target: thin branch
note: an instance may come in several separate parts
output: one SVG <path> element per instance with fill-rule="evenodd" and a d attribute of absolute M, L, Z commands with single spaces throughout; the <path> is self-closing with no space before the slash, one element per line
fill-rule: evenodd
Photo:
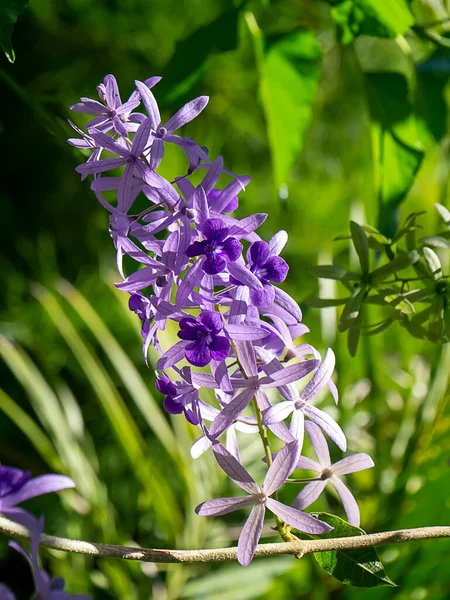
<path fill-rule="evenodd" d="M 41 545 L 51 549 L 88 555 L 160 563 L 185 563 L 218 562 L 237 560 L 237 547 L 227 548 L 192 550 L 149 549 L 137 547 L 111 545 L 87 542 L 51 536 L 43 534 L 41 538 Z M 258 546 L 255 553 L 255 557 L 263 557 L 279 555 L 294 555 L 299 558 L 310 553 L 337 550 L 344 550 L 436 538 L 450 538 L 450 526 L 436 526 L 377 533 L 351 537 L 262 544 Z M 16 523 L 0 516 L 0 532 L 12 537 L 29 539 L 30 535 L 27 529 Z"/>

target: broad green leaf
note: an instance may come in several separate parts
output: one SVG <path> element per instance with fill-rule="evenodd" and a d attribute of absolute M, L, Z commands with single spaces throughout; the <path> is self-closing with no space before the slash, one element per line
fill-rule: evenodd
<path fill-rule="evenodd" d="M 0 44 L 9 62 L 14 63 L 15 61 L 15 54 L 11 42 L 11 38 L 14 26 L 17 20 L 28 4 L 28 0 L 1 0 L 0 5 Z"/>
<path fill-rule="evenodd" d="M 337 27 L 338 40 L 344 44 L 351 43 L 358 35 L 367 35 L 379 37 L 394 37 L 404 34 L 415 22 L 406 0 L 339 0 L 332 9 L 332 15 Z"/>
<path fill-rule="evenodd" d="M 266 38 L 260 66 L 260 93 L 266 121 L 273 166 L 275 184 L 278 190 L 283 189 L 287 184 L 289 173 L 303 146 L 303 138 L 310 121 L 322 63 L 321 47 L 310 30 L 297 30 L 292 33 Z"/>
<path fill-rule="evenodd" d="M 423 247 L 423 255 L 428 268 L 431 274 L 435 280 L 441 279 L 443 274 L 442 270 L 442 266 L 439 258 L 435 252 L 427 247 Z"/>
<path fill-rule="evenodd" d="M 189 37 L 177 43 L 174 54 L 164 69 L 164 77 L 158 86 L 159 92 L 164 94 L 164 103 L 171 103 L 186 95 L 199 80 L 208 68 L 209 60 L 214 54 L 234 50 L 237 45 L 237 32 L 240 7 L 232 7 L 211 22 L 194 31 Z"/>
<path fill-rule="evenodd" d="M 366 548 L 315 553 L 314 557 L 323 569 L 344 584 L 359 587 L 368 588 L 382 586 L 396 586 L 387 575 L 375 549 L 376 548 Z M 307 537 L 315 539 L 348 537 L 364 535 L 366 532 L 358 527 L 351 525 L 339 517 L 323 512 L 312 513 L 313 516 L 327 523 L 333 527 L 332 531 L 321 536 L 312 535 Z"/>
<path fill-rule="evenodd" d="M 407 268 L 412 265 L 420 259 L 420 256 L 417 251 L 413 251 L 397 257 L 387 264 L 372 271 L 370 275 L 370 278 L 373 283 L 378 283 L 397 272 Z"/>
<path fill-rule="evenodd" d="M 397 73 L 366 73 L 366 78 L 369 104 L 372 120 L 374 172 L 379 205 L 378 226 L 381 231 L 388 236 L 392 235 L 395 225 L 396 211 L 413 184 L 415 176 L 423 160 L 426 136 L 413 110 L 405 77 Z"/>
<path fill-rule="evenodd" d="M 341 280 L 345 278 L 348 279 L 359 280 L 359 275 L 350 272 L 342 268 L 335 265 L 319 265 L 311 268 L 310 270 L 313 275 L 319 278 L 338 280 Z"/>
<path fill-rule="evenodd" d="M 350 226 L 351 234 L 354 246 L 360 262 L 361 268 L 363 274 L 367 274 L 369 271 L 369 252 L 368 239 L 366 233 L 362 227 L 358 224 L 353 221 L 350 221 Z"/>

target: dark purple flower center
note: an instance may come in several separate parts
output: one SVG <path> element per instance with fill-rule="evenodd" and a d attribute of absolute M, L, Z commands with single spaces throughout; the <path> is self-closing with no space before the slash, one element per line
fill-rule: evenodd
<path fill-rule="evenodd" d="M 15 492 L 21 488 L 31 477 L 31 472 L 23 472 L 17 469 L 12 468 L 8 467 L 0 467 L 0 498 L 3 498 L 10 494 Z"/>
<path fill-rule="evenodd" d="M 326 480 L 330 478 L 333 474 L 331 469 L 329 468 L 327 468 L 322 471 L 321 478 L 322 480 Z"/>

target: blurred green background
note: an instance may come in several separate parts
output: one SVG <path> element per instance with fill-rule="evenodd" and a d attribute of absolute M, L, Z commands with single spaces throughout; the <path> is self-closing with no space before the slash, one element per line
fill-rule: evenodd
<path fill-rule="evenodd" d="M 331 260 L 334 236 L 346 232 L 349 218 L 389 229 L 397 218 L 396 206 L 401 202 L 400 216 L 426 209 L 422 222 L 428 232 L 435 232 L 434 201 L 448 206 L 449 139 L 447 121 L 450 38 L 445 37 L 450 8 L 444 0 L 379 2 L 388 23 L 380 38 L 373 35 L 374 14 L 364 21 L 351 1 L 336 3 L 307 0 L 228 2 L 224 0 L 31 0 L 14 30 L 15 65 L 0 58 L 1 211 L 0 368 L 0 461 L 34 473 L 60 472 L 74 477 L 78 490 L 29 502 L 30 510 L 47 514 L 46 532 L 88 540 L 153 547 L 197 548 L 233 544 L 239 535 L 242 514 L 210 520 L 197 517 L 192 510 L 200 501 L 232 491 L 208 455 L 193 462 L 188 449 L 199 433 L 180 417 L 164 415 L 152 372 L 143 365 L 138 320 L 128 312 L 126 295 L 115 291 L 115 263 L 106 214 L 74 169 L 85 158 L 64 141 L 70 135 L 68 107 L 82 96 L 95 97 L 95 87 L 108 72 L 116 75 L 124 99 L 133 90 L 134 80 L 161 74 L 164 78 L 154 91 L 166 116 L 197 94 L 210 95 L 209 107 L 183 133 L 209 148 L 212 157 L 222 154 L 229 170 L 252 176 L 252 183 L 241 197 L 239 216 L 262 210 L 270 214 L 260 233 L 267 238 L 281 228 L 287 230 L 291 239 L 283 255 L 290 265 L 286 288 L 304 308 L 304 319 L 312 332 L 304 338 L 322 351 L 331 344 L 336 353 L 340 405 L 333 409 L 328 396 L 320 401 L 344 427 L 351 452 L 369 452 L 377 468 L 348 478 L 361 508 L 363 529 L 371 531 L 449 523 L 449 396 L 450 348 L 413 339 L 397 324 L 381 335 L 362 339 L 356 358 L 349 357 L 344 336 L 336 332 L 336 309 L 308 310 L 303 301 L 319 288 L 308 267 Z M 345 587 L 321 571 L 312 557 L 257 559 L 246 570 L 235 564 L 197 566 L 137 564 L 41 551 L 43 563 L 54 575 L 66 577 L 69 592 L 90 592 L 95 600 L 250 599 L 446 599 L 450 597 L 450 545 L 447 539 L 380 548 L 388 574 L 400 587 L 363 590 Z M 22 558 L 0 538 L 0 581 L 10 585 L 19 599 L 30 597 L 33 583 Z M 243 450 L 243 460 L 257 476 L 263 472 L 257 439 Z M 338 501 L 330 494 L 312 507 L 344 515 Z M 395 149 L 380 158 L 372 143 L 382 134 Z M 174 150 L 163 168 L 181 173 L 185 164 Z M 396 159 L 401 151 L 411 157 L 405 173 Z M 336 292 L 330 284 L 319 291 L 326 298 Z M 402 25 L 403 8 L 413 18 Z"/>

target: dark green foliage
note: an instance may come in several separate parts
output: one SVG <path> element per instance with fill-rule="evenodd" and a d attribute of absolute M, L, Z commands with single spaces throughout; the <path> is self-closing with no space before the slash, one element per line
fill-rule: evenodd
<path fill-rule="evenodd" d="M 14 26 L 18 18 L 28 4 L 28 0 L 3 0 L 0 4 L 0 45 L 4 52 L 8 60 L 13 64 L 15 60 L 15 54 L 12 47 L 11 38 Z"/>

